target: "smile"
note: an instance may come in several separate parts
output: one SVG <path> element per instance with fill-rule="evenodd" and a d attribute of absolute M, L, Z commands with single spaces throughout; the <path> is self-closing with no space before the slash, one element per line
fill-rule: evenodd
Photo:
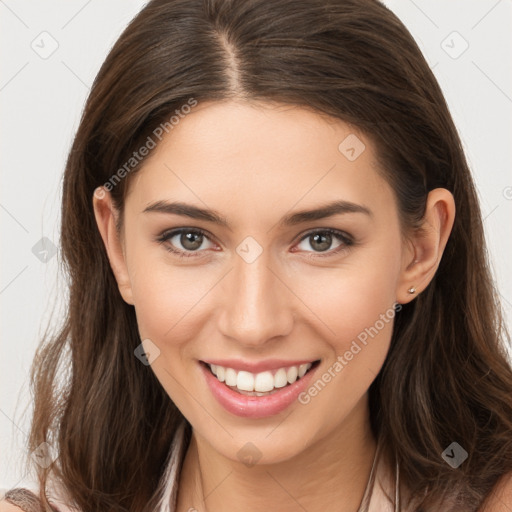
<path fill-rule="evenodd" d="M 213 364 L 209 365 L 211 372 L 216 376 L 219 381 L 224 383 L 233 390 L 246 395 L 253 396 L 265 396 L 278 389 L 294 383 L 299 379 L 303 377 L 312 366 L 312 362 L 295 366 L 283 367 L 276 370 L 265 371 L 256 374 L 246 371 L 236 371 L 235 369 Z"/>
<path fill-rule="evenodd" d="M 289 407 L 309 384 L 316 369 L 320 365 L 320 360 L 312 361 L 298 361 L 293 364 L 282 361 L 275 361 L 271 363 L 249 365 L 226 361 L 221 364 L 210 362 L 200 361 L 200 367 L 209 389 L 213 396 L 226 411 L 238 416 L 252 418 L 262 418 L 278 414 Z"/>

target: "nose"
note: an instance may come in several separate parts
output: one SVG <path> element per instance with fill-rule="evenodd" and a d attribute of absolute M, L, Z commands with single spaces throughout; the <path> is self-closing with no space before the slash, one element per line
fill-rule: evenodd
<path fill-rule="evenodd" d="M 255 261 L 248 263 L 243 258 L 235 256 L 234 267 L 224 280 L 221 292 L 223 298 L 222 303 L 222 311 L 219 317 L 219 329 L 224 336 L 248 347 L 258 347 L 273 339 L 288 335 L 293 327 L 293 318 L 292 301 L 293 295 L 278 272 L 272 268 L 268 251 L 264 251 Z"/>

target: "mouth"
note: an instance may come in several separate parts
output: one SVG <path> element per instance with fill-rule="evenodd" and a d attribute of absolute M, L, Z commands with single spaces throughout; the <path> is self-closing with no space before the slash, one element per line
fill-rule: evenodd
<path fill-rule="evenodd" d="M 283 412 L 298 400 L 299 396 L 311 383 L 321 360 L 304 360 L 296 361 L 268 360 L 264 362 L 256 363 L 228 360 L 217 360 L 215 361 L 199 361 L 199 366 L 207 387 L 213 397 L 227 412 L 239 417 L 251 419 L 261 419 L 271 417 Z"/>
<path fill-rule="evenodd" d="M 310 362 L 305 362 L 301 364 L 283 366 L 258 372 L 252 372 L 244 370 L 239 370 L 226 366 L 199 361 L 200 363 L 218 382 L 223 384 L 227 388 L 241 395 L 253 397 L 263 397 L 272 395 L 292 386 L 302 379 L 312 371 L 320 364 L 320 360 L 315 360 Z"/>

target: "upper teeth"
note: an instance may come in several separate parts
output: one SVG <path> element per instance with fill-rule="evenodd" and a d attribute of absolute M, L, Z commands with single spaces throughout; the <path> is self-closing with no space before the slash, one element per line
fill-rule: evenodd
<path fill-rule="evenodd" d="M 278 369 L 274 375 L 270 370 L 255 374 L 245 371 L 237 371 L 231 368 L 228 368 L 213 364 L 209 365 L 212 371 L 220 382 L 224 382 L 229 386 L 236 386 L 239 390 L 246 391 L 267 392 L 276 388 L 280 388 L 293 383 L 299 378 L 303 377 L 307 371 L 311 368 L 312 363 L 306 363 L 299 366 L 293 366 Z"/>

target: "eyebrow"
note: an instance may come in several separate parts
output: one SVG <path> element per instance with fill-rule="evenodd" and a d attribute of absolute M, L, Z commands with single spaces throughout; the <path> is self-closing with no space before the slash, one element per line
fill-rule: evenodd
<path fill-rule="evenodd" d="M 287 227 L 311 221 L 327 218 L 338 214 L 359 213 L 372 217 L 374 216 L 369 208 L 352 202 L 341 200 L 337 200 L 313 209 L 299 211 L 287 215 L 281 219 L 278 224 L 279 227 Z M 160 213 L 180 215 L 199 220 L 211 222 L 227 228 L 231 229 L 227 220 L 214 210 L 207 209 L 181 202 L 170 202 L 163 200 L 159 200 L 148 205 L 143 211 L 143 213 L 156 212 Z"/>

